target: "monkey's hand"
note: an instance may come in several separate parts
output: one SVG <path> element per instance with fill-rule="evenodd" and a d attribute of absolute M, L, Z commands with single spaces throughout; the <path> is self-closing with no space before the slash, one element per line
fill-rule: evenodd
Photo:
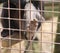
<path fill-rule="evenodd" d="M 34 19 L 31 21 L 30 22 L 30 23 L 28 27 L 27 28 L 27 38 L 30 40 L 32 40 L 35 32 L 36 32 L 38 26 L 38 22 Z"/>

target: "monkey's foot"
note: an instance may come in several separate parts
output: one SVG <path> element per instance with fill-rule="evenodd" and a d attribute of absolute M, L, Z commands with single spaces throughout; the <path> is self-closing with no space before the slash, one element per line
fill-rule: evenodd
<path fill-rule="evenodd" d="M 5 37 L 9 36 L 9 30 L 3 30 L 1 33 L 2 38 L 3 37 Z M 13 31 L 10 31 L 10 35 L 12 35 Z"/>
<path fill-rule="evenodd" d="M 9 30 L 3 30 L 1 33 L 2 38 L 3 37 L 7 37 L 9 34 Z"/>

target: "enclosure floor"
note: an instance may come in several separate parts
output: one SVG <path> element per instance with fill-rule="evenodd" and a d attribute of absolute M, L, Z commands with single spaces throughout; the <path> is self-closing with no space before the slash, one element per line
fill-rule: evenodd
<path fill-rule="evenodd" d="M 53 53 L 54 49 L 54 42 L 56 37 L 57 25 L 58 17 L 54 17 L 53 19 L 47 20 L 45 21 L 47 22 L 42 23 L 42 25 L 40 29 L 37 31 L 43 31 L 40 33 L 36 33 L 36 35 L 42 43 L 42 51 L 43 51 L 47 53 Z M 53 20 L 53 24 L 52 22 Z"/>

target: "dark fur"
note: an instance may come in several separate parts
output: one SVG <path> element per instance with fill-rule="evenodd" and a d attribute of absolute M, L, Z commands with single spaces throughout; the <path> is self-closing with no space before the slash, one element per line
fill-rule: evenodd
<path fill-rule="evenodd" d="M 3 18 L 1 21 L 3 28 L 9 28 L 9 27 L 12 29 L 18 29 L 19 30 L 20 29 L 19 25 L 19 21 L 17 20 L 12 20 L 4 19 L 4 18 L 8 18 L 9 17 L 8 13 L 9 14 L 7 9 L 3 9 L 2 12 L 1 17 L 3 17 Z M 12 10 L 10 9 L 10 18 L 14 18 L 19 19 L 20 14 L 19 16 L 19 10 Z M 18 8 L 19 8 L 19 1 L 15 0 L 10 0 L 10 4 L 9 2 L 10 8 Z M 38 6 L 40 10 L 41 9 L 41 3 L 39 1 L 33 1 L 35 0 L 32 1 L 33 4 L 36 8 L 37 10 Z M 4 37 L 5 37 L 9 35 L 9 30 L 7 29 L 3 29 L 2 34 L 1 32 L 3 38 Z M 8 2 L 7 1 L 9 0 L 0 0 L 0 3 L 3 3 L 3 7 L 7 8 L 8 6 Z M 22 9 L 24 9 L 26 2 L 25 0 L 20 0 L 20 8 Z M 24 19 L 23 14 L 24 16 L 24 11 L 21 11 L 21 19 Z M 22 28 L 26 29 L 24 28 L 25 26 L 25 22 L 22 22 L 22 25 L 20 24 L 22 27 Z M 16 31 L 10 30 L 10 32 L 11 36 L 14 32 L 18 32 L 20 31 Z M 41 23 L 39 21 L 38 29 L 40 27 Z M 44 11 L 44 3 L 42 3 L 43 4 L 42 8 Z M 24 36 L 24 32 L 20 32 L 23 34 Z M 10 22 L 10 27 L 9 25 L 9 20 Z M 43 12 L 42 15 L 44 14 Z"/>

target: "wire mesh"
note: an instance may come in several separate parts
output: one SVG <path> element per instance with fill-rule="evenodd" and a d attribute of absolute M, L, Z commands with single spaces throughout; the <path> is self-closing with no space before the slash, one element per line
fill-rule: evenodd
<path fill-rule="evenodd" d="M 23 6 L 21 4 L 21 0 L 16 1 L 14 0 L 7 0 L 7 2 L 2 3 L 0 6 L 0 49 L 0 53 L 60 53 L 60 0 L 24 0 L 26 1 L 26 5 L 30 5 L 25 9 L 26 6 L 24 4 L 24 9 Z M 44 17 L 45 19 L 45 21 L 39 21 L 41 20 L 36 21 L 36 20 L 33 15 L 35 15 L 32 13 L 39 13 L 42 15 L 40 16 L 41 18 Z M 32 1 L 40 2 L 40 5 L 37 7 L 40 7 L 40 9 L 35 9 L 35 8 L 33 9 L 32 7 L 36 7 L 32 5 Z M 3 30 L 8 30 L 9 34 L 8 33 L 7 37 L 2 37 L 1 35 L 3 34 L 1 34 Z M 41 25 L 37 31 L 36 29 L 37 26 L 36 23 L 40 22 L 41 24 Z M 4 15 L 4 13 L 8 15 L 6 16 L 2 16 L 2 14 L 3 10 L 7 10 L 7 11 L 3 13 Z M 7 27 L 5 26 L 6 27 L 1 26 L 4 24 L 1 23 L 2 21 L 3 19 L 3 23 L 5 23 L 4 25 L 7 25 Z M 32 36 L 33 38 L 37 37 L 37 40 L 33 39 L 32 40 Z M 3 7 L 4 4 L 8 5 L 6 6 L 8 7 Z M 26 19 L 26 17 L 31 17 L 28 19 Z M 10 2 L 13 1 L 13 3 Z M 7 20 L 9 21 L 4 21 Z M 27 37 L 24 36 L 26 35 Z M 27 13 L 28 12 L 30 13 Z M 28 34 L 25 34 L 26 33 Z M 29 39 L 26 39 L 27 38 Z"/>

